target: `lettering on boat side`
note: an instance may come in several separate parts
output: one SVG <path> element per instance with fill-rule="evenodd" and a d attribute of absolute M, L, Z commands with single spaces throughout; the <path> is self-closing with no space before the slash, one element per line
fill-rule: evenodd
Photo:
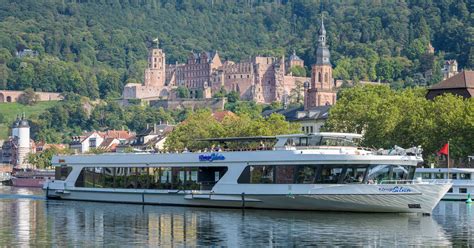
<path fill-rule="evenodd" d="M 199 161 L 207 161 L 211 162 L 217 160 L 225 160 L 225 158 L 222 154 L 216 153 L 212 153 L 208 155 L 200 155 L 199 157 Z"/>
<path fill-rule="evenodd" d="M 409 188 L 400 186 L 396 186 L 394 187 L 388 188 L 384 187 L 380 187 L 378 188 L 380 192 L 384 192 L 399 193 L 409 193 L 413 191 Z"/>

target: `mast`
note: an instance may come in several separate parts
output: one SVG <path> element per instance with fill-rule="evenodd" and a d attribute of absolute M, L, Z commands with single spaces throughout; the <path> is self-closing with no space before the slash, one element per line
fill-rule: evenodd
<path fill-rule="evenodd" d="M 448 167 L 447 171 L 448 181 L 450 178 L 450 144 L 448 139 L 448 145 L 447 160 L 448 158 L 447 165 L 447 169 Z"/>

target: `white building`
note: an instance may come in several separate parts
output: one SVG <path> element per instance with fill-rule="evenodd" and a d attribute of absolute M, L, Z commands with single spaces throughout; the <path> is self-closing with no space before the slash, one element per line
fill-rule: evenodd
<path fill-rule="evenodd" d="M 91 151 L 91 149 L 101 149 L 107 151 L 114 151 L 116 146 L 125 142 L 126 142 L 133 136 L 130 132 L 122 130 L 110 130 L 105 132 L 94 131 L 85 133 L 82 135 L 72 137 L 72 141 L 70 144 L 70 148 L 76 153 L 86 153 Z"/>
<path fill-rule="evenodd" d="M 2 145 L 2 162 L 5 163 L 13 164 L 16 169 L 27 169 L 32 167 L 28 162 L 27 158 L 29 153 L 35 153 L 34 142 L 30 138 L 30 128 L 29 124 L 24 115 L 21 118 L 18 116 L 11 127 L 12 129 L 10 138 Z"/>

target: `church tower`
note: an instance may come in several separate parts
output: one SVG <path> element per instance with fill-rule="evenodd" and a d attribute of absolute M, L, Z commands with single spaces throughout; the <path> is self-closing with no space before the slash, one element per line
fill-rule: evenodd
<path fill-rule="evenodd" d="M 145 77 L 144 84 L 145 86 L 158 87 L 160 88 L 165 86 L 165 54 L 162 49 L 160 49 L 156 38 L 156 48 L 152 48 L 149 50 L 148 61 L 148 67 L 145 71 Z"/>
<path fill-rule="evenodd" d="M 332 75 L 332 66 L 330 62 L 330 54 L 326 38 L 326 31 L 324 25 L 324 21 L 322 17 L 321 22 L 321 27 L 319 33 L 318 46 L 316 52 L 316 63 L 312 67 L 311 79 L 311 83 L 305 85 L 305 110 L 313 107 L 328 105 L 334 105 L 336 101 L 336 93 L 334 90 L 334 81 Z"/>

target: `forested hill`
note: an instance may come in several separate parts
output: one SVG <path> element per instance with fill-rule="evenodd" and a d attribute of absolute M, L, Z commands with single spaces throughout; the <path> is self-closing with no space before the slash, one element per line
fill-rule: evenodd
<path fill-rule="evenodd" d="M 336 77 L 344 79 L 369 80 L 381 80 L 399 87 L 434 83 L 438 78 L 442 59 L 457 59 L 461 68 L 474 68 L 474 3 L 469 0 L 402 0 L 398 1 L 366 0 L 325 1 L 313 0 L 142 0 L 0 0 L 0 89 L 23 89 L 31 87 L 43 91 L 71 91 L 93 98 L 119 96 L 124 83 L 141 81 L 146 62 L 147 50 L 154 38 L 158 37 L 169 62 L 179 61 L 183 63 L 189 51 L 218 50 L 224 58 L 238 61 L 256 55 L 288 55 L 294 48 L 308 65 L 313 64 L 321 13 L 323 12 Z M 15 52 L 28 48 L 39 52 L 39 56 L 17 58 Z M 437 52 L 433 55 L 426 52 L 430 41 Z M 435 72 L 431 79 L 424 76 L 431 69 Z"/>

